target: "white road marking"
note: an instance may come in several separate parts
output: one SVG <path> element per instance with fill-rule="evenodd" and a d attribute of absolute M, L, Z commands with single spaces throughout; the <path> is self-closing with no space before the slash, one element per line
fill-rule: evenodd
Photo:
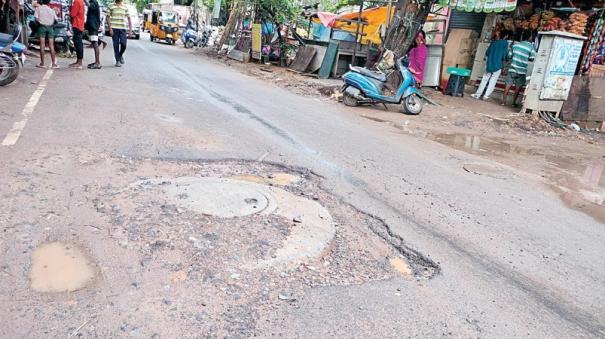
<path fill-rule="evenodd" d="M 10 146 L 15 145 L 19 138 L 30 116 L 33 112 L 38 103 L 38 102 L 46 87 L 48 81 L 53 73 L 52 69 L 47 70 L 40 83 L 38 87 L 32 95 L 22 111 L 22 120 L 15 122 L 12 128 L 9 132 L 4 139 L 2 143 L 3 146 Z"/>

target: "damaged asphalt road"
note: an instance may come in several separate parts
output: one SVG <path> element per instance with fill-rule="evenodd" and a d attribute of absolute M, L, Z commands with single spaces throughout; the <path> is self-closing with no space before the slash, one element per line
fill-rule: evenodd
<path fill-rule="evenodd" d="M 529 173 L 512 170 L 514 175 L 481 176 L 474 173 L 491 165 L 493 161 L 457 151 L 431 141 L 391 132 L 334 103 L 301 97 L 202 58 L 177 46 L 155 44 L 143 40 L 130 42 L 125 68 L 104 67 L 100 72 L 55 71 L 15 146 L 0 147 L 1 167 L 5 179 L 0 184 L 0 234 L 1 330 L 1 337 L 260 337 L 447 337 L 605 337 L 605 275 L 602 224 L 585 214 L 566 207 L 556 194 Z M 43 75 L 27 68 L 21 81 L 1 91 L 0 138 L 6 136 Z M 74 275 L 57 274 L 57 267 L 67 267 Z"/>

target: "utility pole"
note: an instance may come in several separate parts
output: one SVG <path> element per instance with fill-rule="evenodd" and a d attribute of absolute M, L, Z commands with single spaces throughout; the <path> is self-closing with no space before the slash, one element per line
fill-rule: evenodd
<path fill-rule="evenodd" d="M 193 11 L 195 20 L 195 24 L 196 32 L 199 31 L 198 18 L 197 8 L 197 4 L 198 0 L 193 0 L 194 2 L 194 6 Z"/>

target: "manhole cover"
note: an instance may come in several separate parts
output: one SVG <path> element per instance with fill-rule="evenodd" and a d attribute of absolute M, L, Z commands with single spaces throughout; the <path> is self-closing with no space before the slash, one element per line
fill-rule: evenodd
<path fill-rule="evenodd" d="M 162 182 L 169 184 L 164 184 L 165 191 L 174 203 L 203 214 L 209 215 L 221 218 L 228 218 L 239 217 L 261 212 L 266 213 L 270 213 L 274 211 L 276 207 L 274 200 L 265 186 L 260 185 L 248 182 L 242 182 L 233 180 L 216 178 L 204 178 L 182 177 Z"/>

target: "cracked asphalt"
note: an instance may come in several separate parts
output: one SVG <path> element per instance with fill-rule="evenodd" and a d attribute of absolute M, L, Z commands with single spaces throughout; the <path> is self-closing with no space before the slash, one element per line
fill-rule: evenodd
<path fill-rule="evenodd" d="M 0 227 L 0 336 L 5 338 L 108 337 L 196 338 L 201 337 L 484 337 L 605 337 L 605 261 L 603 223 L 569 207 L 536 175 L 511 168 L 496 176 L 478 175 L 462 168 L 470 162 L 487 169 L 495 160 L 461 152 L 429 140 L 394 132 L 363 117 L 357 111 L 319 98 L 303 97 L 200 56 L 181 47 L 152 43 L 143 36 L 140 41 L 129 41 L 124 68 L 112 68 L 109 48 L 102 54 L 104 68 L 97 71 L 55 70 L 14 145 L 0 147 Z M 294 267 L 247 271 L 242 263 L 244 254 L 258 259 L 271 257 L 298 224 L 279 215 L 217 218 L 186 209 L 156 193 L 146 194 L 131 190 L 133 184 L 152 179 L 190 177 L 254 177 L 266 183 L 277 172 L 298 175 L 303 181 L 282 186 L 286 191 L 322 204 L 334 218 L 335 235 L 322 254 Z M 80 289 L 64 292 L 37 292 L 30 284 L 32 253 L 48 241 L 73 245 L 85 253 L 96 276 Z M 0 140 L 5 138 L 42 82 L 44 72 L 29 66 L 15 84 L 0 89 Z M 93 56 L 87 49 L 85 62 Z"/>

